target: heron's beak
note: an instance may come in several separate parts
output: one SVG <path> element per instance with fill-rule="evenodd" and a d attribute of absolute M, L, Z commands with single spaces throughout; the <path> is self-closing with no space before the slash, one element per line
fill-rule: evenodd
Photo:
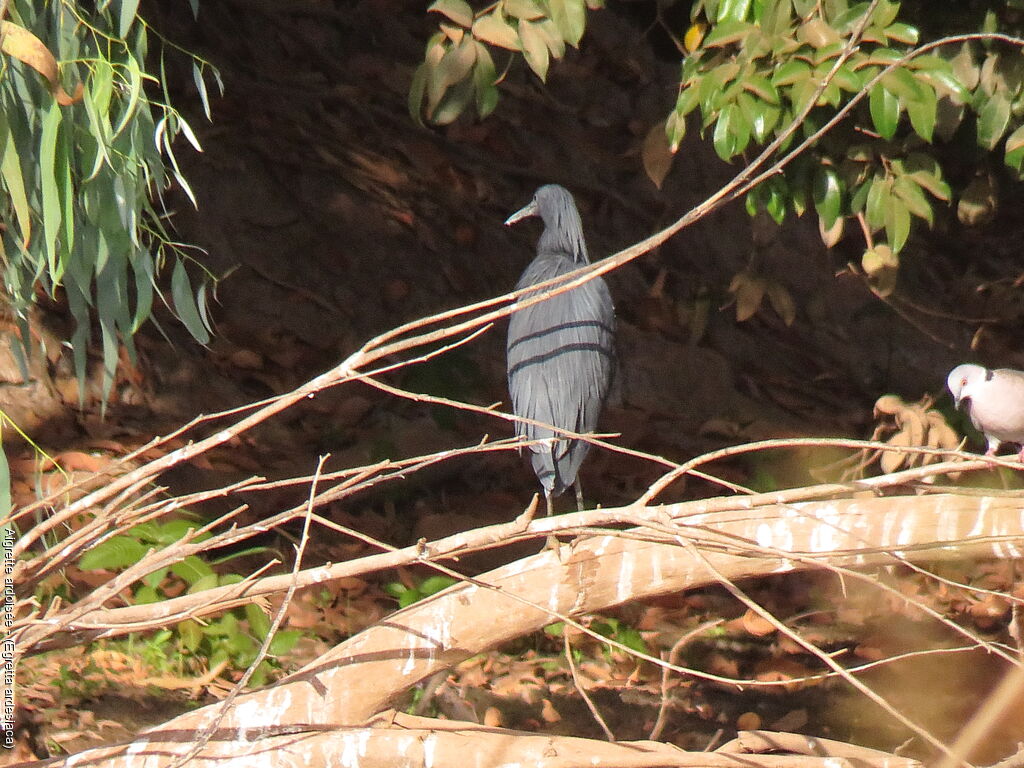
<path fill-rule="evenodd" d="M 534 199 L 527 205 L 518 211 L 509 216 L 504 223 L 507 226 L 511 225 L 525 218 L 537 215 L 538 211 L 538 207 L 536 199 Z"/>

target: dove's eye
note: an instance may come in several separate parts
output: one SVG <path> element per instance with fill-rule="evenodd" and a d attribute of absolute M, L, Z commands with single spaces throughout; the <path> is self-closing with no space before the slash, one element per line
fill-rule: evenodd
<path fill-rule="evenodd" d="M 968 382 L 968 381 L 967 377 L 963 377 L 961 380 L 960 384 L 961 388 L 966 386 Z"/>

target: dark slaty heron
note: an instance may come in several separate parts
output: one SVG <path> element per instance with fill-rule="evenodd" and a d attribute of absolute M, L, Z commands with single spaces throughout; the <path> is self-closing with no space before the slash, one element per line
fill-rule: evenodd
<path fill-rule="evenodd" d="M 611 382 L 614 359 L 613 341 L 615 320 L 613 304 L 606 283 L 599 277 L 511 314 L 507 346 L 508 383 L 515 415 L 581 434 L 594 431 Z M 537 255 L 522 274 L 516 289 L 528 287 L 581 268 L 589 262 L 580 217 L 572 195 L 560 185 L 540 186 L 531 202 L 506 220 L 508 226 L 530 216 L 539 216 L 545 225 L 537 247 Z M 586 441 L 562 438 L 529 446 L 531 462 L 545 494 L 548 516 L 552 511 L 552 499 L 575 484 L 578 508 L 582 508 L 582 494 L 577 475 L 590 446 Z M 549 428 L 517 421 L 516 434 L 533 441 L 560 437 Z M 539 293 L 529 292 L 522 296 L 523 300 Z"/>

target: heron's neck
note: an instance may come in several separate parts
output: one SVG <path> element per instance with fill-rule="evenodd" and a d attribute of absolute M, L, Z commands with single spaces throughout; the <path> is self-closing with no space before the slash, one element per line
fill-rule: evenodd
<path fill-rule="evenodd" d="M 564 222 L 556 222 L 545 227 L 538 244 L 538 252 L 542 253 L 565 254 L 575 263 L 582 264 L 590 263 L 586 245 L 581 226 L 577 217 L 574 227 L 573 222 L 569 222 L 570 226 L 563 226 Z"/>

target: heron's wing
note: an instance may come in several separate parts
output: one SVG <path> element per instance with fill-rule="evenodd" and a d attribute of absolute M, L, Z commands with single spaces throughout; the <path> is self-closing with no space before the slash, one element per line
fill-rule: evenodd
<path fill-rule="evenodd" d="M 510 320 L 508 348 L 509 387 L 514 412 L 518 415 L 580 433 L 595 431 L 602 405 L 608 392 L 613 364 L 614 310 L 606 284 L 599 277 L 579 287 L 514 313 Z M 551 449 L 545 446 L 535 447 L 532 458 L 535 470 L 546 490 L 556 495 L 572 484 L 589 447 L 584 441 L 563 441 Z M 576 266 L 564 257 L 559 259 L 541 255 L 529 266 L 520 281 L 520 287 L 534 284 L 569 271 Z M 555 434 L 550 429 L 519 423 L 516 432 L 530 439 L 550 438 Z"/>

